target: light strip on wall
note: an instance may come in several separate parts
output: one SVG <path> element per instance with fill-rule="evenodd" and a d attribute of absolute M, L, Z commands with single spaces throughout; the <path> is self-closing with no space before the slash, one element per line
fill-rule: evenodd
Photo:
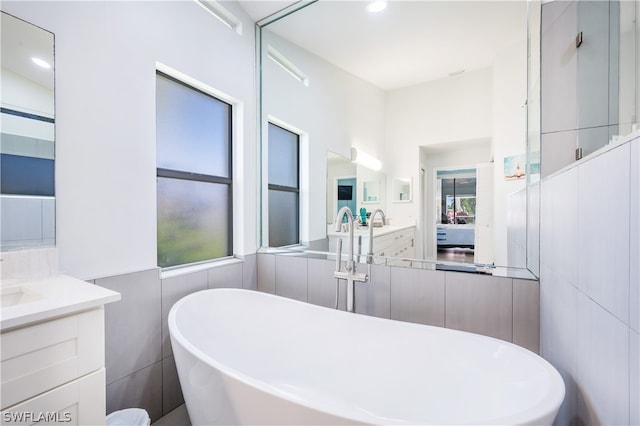
<path fill-rule="evenodd" d="M 303 83 L 305 86 L 309 86 L 309 80 L 307 76 L 295 65 L 283 55 L 270 45 L 267 48 L 267 53 L 268 57 L 280 66 L 286 71 L 299 81 Z"/>
<path fill-rule="evenodd" d="M 362 151 L 356 150 L 358 149 L 351 147 L 351 160 L 353 163 L 361 165 L 372 170 L 377 171 L 381 169 L 381 161 L 374 157 Z"/>
<path fill-rule="evenodd" d="M 242 35 L 242 25 L 239 19 L 237 18 L 222 6 L 221 6 L 219 2 L 215 0 L 193 0 L 201 6 L 224 24 L 235 31 L 237 34 Z"/>

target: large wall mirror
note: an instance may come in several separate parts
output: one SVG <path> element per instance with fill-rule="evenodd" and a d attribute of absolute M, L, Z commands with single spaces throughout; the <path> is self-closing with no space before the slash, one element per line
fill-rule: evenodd
<path fill-rule="evenodd" d="M 0 203 L 1 211 L 0 250 L 6 250 L 55 245 L 55 202 L 54 157 L 55 122 L 54 105 L 54 37 L 51 33 L 2 11 L 1 16 L 1 123 L 0 156 L 1 186 Z"/>
<path fill-rule="evenodd" d="M 424 268 L 447 269 L 524 277 L 537 277 L 539 252 L 540 142 L 540 55 L 541 1 L 500 2 L 394 1 L 377 14 L 366 9 L 370 2 L 317 1 L 301 3 L 258 23 L 260 38 L 261 106 L 262 151 L 268 152 L 267 123 L 282 123 L 300 132 L 300 245 L 286 249 L 335 254 L 334 240 L 345 232 L 336 233 L 337 210 L 348 204 L 360 223 L 356 229 L 358 261 L 366 261 L 368 227 L 361 226 L 360 214 L 383 210 L 388 224 L 373 230 L 383 246 L 386 234 L 407 242 L 392 249 L 375 251 L 376 263 Z M 262 212 L 268 211 L 269 199 L 263 183 Z M 263 215 L 263 247 L 267 246 L 264 226 L 271 219 Z M 270 165 L 263 153 L 263 176 Z M 371 161 L 359 165 L 360 156 Z"/>

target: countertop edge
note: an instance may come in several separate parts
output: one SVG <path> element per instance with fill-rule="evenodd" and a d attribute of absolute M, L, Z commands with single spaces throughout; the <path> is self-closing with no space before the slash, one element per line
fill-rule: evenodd
<path fill-rule="evenodd" d="M 13 329 L 75 313 L 90 310 L 121 299 L 120 293 L 75 278 L 59 275 L 49 278 L 52 282 L 47 284 L 47 278 L 24 282 L 16 284 L 29 289 L 34 288 L 47 289 L 47 292 L 54 293 L 55 297 L 44 297 L 40 300 L 19 306 L 3 308 L 0 317 L 0 332 L 4 333 Z M 59 285 L 62 280 L 64 288 L 63 287 L 58 295 L 54 286 Z M 72 297 L 64 297 L 67 293 L 72 293 Z"/>

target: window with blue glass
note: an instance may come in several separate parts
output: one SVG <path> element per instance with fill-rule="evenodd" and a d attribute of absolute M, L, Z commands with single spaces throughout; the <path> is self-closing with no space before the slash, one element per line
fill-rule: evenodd
<path fill-rule="evenodd" d="M 268 139 L 268 162 L 269 226 L 269 247 L 280 247 L 300 243 L 299 222 L 299 135 L 269 122 Z"/>
<path fill-rule="evenodd" d="M 233 238 L 232 169 L 232 106 L 208 93 L 165 74 L 157 71 L 156 82 L 157 197 L 157 258 L 159 267 L 168 267 L 206 261 L 231 256 L 233 252 L 232 242 Z"/>

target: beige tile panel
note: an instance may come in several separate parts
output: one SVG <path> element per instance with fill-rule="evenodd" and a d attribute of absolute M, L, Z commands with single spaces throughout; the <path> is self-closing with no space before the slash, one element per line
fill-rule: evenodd
<path fill-rule="evenodd" d="M 505 340 L 512 341 L 512 279 L 497 277 L 446 272 L 446 316 L 445 327 L 472 332 Z"/>

